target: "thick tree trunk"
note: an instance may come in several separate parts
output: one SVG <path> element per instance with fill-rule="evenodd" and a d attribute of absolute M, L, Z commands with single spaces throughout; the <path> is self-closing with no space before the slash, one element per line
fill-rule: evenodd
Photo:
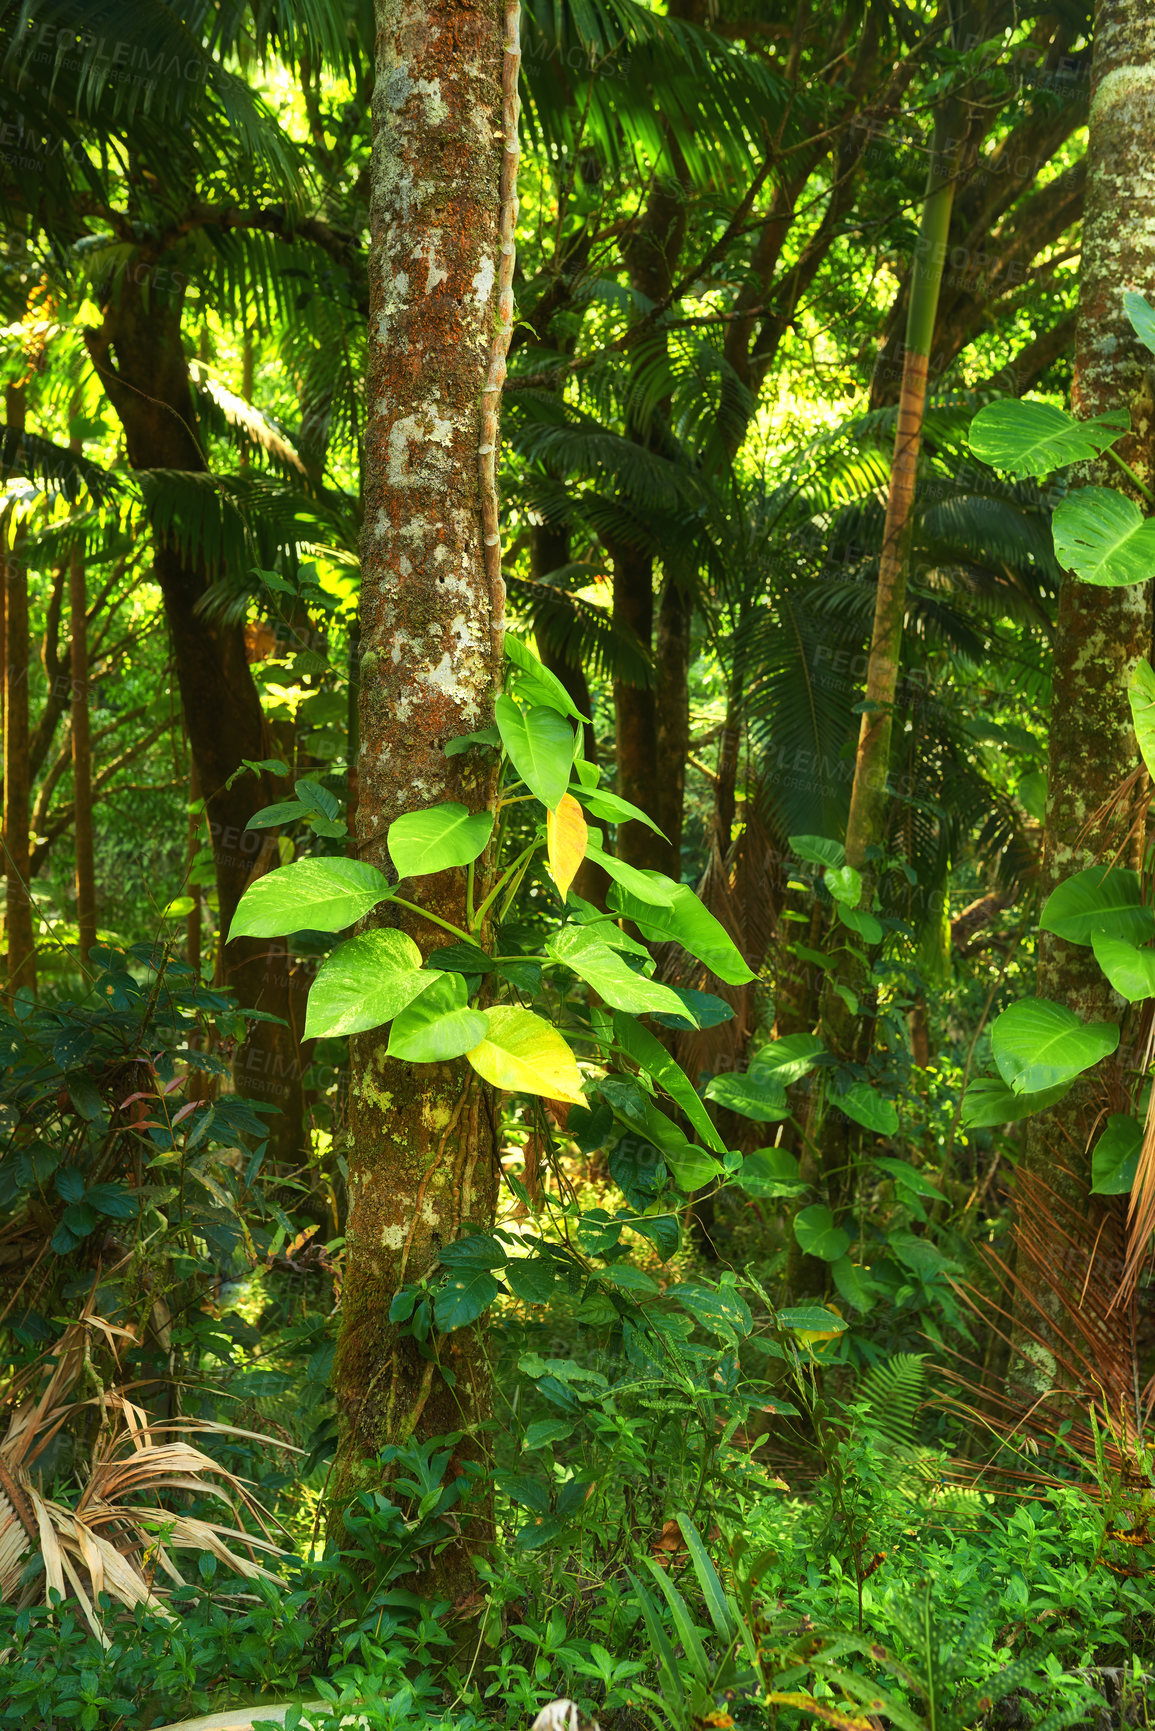
<path fill-rule="evenodd" d="M 657 820 L 658 784 L 657 717 L 654 688 L 636 687 L 616 678 L 613 686 L 617 765 L 617 792 Z M 653 564 L 651 554 L 629 544 L 615 543 L 609 547 L 613 564 L 613 616 L 616 623 L 632 631 L 646 648 L 652 646 L 654 621 Z M 664 870 L 670 850 L 646 825 L 633 821 L 617 826 L 616 854 L 627 863 L 641 869 Z"/>
<path fill-rule="evenodd" d="M 689 713 L 689 676 L 693 607 L 692 595 L 667 576 L 659 605 L 655 662 L 656 749 L 657 775 L 655 820 L 668 838 L 667 863 L 660 868 L 676 881 L 681 879 L 681 845 L 683 824 L 685 775 L 690 736 Z"/>
<path fill-rule="evenodd" d="M 496 789 L 487 753 L 444 754 L 445 740 L 491 723 L 502 672 L 503 610 L 494 477 L 496 416 L 510 327 L 516 156 L 517 7 L 500 0 L 376 0 L 378 77 L 374 129 L 368 413 L 364 460 L 365 530 L 362 555 L 358 836 L 360 856 L 389 871 L 386 830 L 399 813 L 453 798 L 476 810 L 493 805 Z M 465 1061 L 414 1067 L 387 1058 L 384 1032 L 354 1037 L 351 1079 L 346 1281 L 334 1384 L 341 1424 L 336 1501 L 380 1480 L 376 1458 L 382 1446 L 464 1432 L 449 1471 L 485 1454 L 482 1426 L 491 1411 L 490 1377 L 480 1323 L 452 1332 L 425 1349 L 388 1320 L 393 1294 L 436 1270 L 441 1246 L 493 1220 L 498 1180 L 495 1101 Z M 488 1520 L 465 1511 L 459 1541 L 427 1561 L 426 1586 L 453 1599 L 471 1589 L 473 1551 L 488 1538 Z M 422 906 L 457 924 L 465 918 L 465 874 L 454 870 L 420 881 Z M 427 951 L 444 941 L 443 929 L 394 909 L 387 913 Z"/>
<path fill-rule="evenodd" d="M 69 562 L 71 705 L 71 728 L 74 801 L 75 878 L 77 901 L 78 949 L 82 971 L 87 971 L 89 953 L 97 940 L 90 726 L 90 695 L 88 671 L 86 570 L 82 553 L 74 549 Z"/>
<path fill-rule="evenodd" d="M 220 973 L 244 1008 L 271 1012 L 286 1024 L 257 1022 L 235 1058 L 236 1085 L 248 1096 L 280 1108 L 270 1124 L 270 1155 L 277 1160 L 295 1159 L 303 1138 L 302 1072 L 291 1016 L 289 957 L 283 940 L 225 940 L 234 912 L 247 884 L 279 863 L 275 843 L 267 832 L 246 830 L 249 819 L 276 796 L 269 778 L 246 773 L 227 785 L 243 759 L 267 758 L 267 732 L 246 655 L 242 626 L 206 620 L 198 609 L 214 578 L 201 556 L 157 535 L 153 570 L 163 598 L 190 747 L 204 795 L 213 849 L 221 940 Z M 203 473 L 207 466 L 198 439 L 181 332 L 181 296 L 152 281 L 151 259 L 143 252 L 137 270 L 122 274 L 99 328 L 85 333 L 92 362 L 124 427 L 129 460 L 138 472 L 158 468 Z"/>
<path fill-rule="evenodd" d="M 1082 417 L 1128 409 L 1134 431 L 1115 448 L 1148 487 L 1155 483 L 1155 407 L 1150 380 L 1151 356 L 1136 337 L 1124 312 L 1123 295 L 1129 288 L 1150 295 L 1155 276 L 1155 170 L 1150 149 L 1155 130 L 1155 15 L 1144 0 L 1101 0 L 1096 9 L 1088 149 L 1088 176 L 1073 398 L 1074 411 Z M 1104 800 L 1132 774 L 1139 759 L 1126 690 L 1136 663 L 1151 650 L 1151 586 L 1102 588 L 1066 577 L 1061 588 L 1053 657 L 1053 692 L 1042 879 L 1044 895 L 1064 876 L 1117 855 L 1138 866 L 1142 859 L 1144 790 L 1103 812 Z M 1073 1173 L 1076 1188 L 1089 1172 L 1088 1146 L 1100 1106 L 1101 1079 L 1091 1074 L 1056 1108 L 1029 1121 L 1024 1158 L 1027 1170 L 1063 1188 L 1059 1166 Z M 1086 1019 L 1115 1019 L 1122 1008 L 1089 948 L 1074 946 L 1044 931 L 1039 937 L 1038 996 L 1062 1002 Z M 1012 1372 L 1031 1398 L 1049 1385 L 1055 1367 L 1038 1348 Z M 1078 480 L 1136 493 L 1113 463 L 1103 460 L 1080 467 Z"/>
<path fill-rule="evenodd" d="M 27 571 L 21 552 L 19 529 L 10 540 L 5 532 L 2 553 L 6 597 L 5 622 L 3 839 L 6 904 L 7 993 L 10 998 L 20 987 L 36 992 L 36 969 L 33 910 L 30 894 L 29 675 L 30 650 Z M 6 423 L 11 434 L 18 439 L 24 434 L 25 394 L 22 386 L 9 385 L 6 390 Z"/>

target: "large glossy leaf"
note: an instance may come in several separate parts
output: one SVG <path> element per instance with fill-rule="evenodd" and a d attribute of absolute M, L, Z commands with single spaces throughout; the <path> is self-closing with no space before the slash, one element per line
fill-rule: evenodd
<path fill-rule="evenodd" d="M 1082 581 L 1101 586 L 1126 586 L 1148 582 L 1155 573 L 1155 519 L 1146 518 L 1134 500 L 1111 488 L 1086 486 L 1064 499 L 1053 514 L 1052 525 L 1056 558 L 1063 568 L 1073 571 Z"/>
<path fill-rule="evenodd" d="M 587 857 L 601 866 L 615 883 L 610 893 L 610 905 L 615 906 L 614 895 L 620 893 L 644 907 L 647 918 L 652 918 L 658 909 L 672 909 L 676 886 L 661 874 L 642 871 L 606 852 L 597 841 L 587 843 Z"/>
<path fill-rule="evenodd" d="M 1067 411 L 1049 404 L 1010 398 L 990 404 L 978 411 L 971 424 L 968 441 L 973 452 L 983 461 L 1017 475 L 1040 477 L 1074 462 L 1096 457 L 1129 429 L 1129 416 L 1122 410 L 1080 422 Z"/>
<path fill-rule="evenodd" d="M 1144 901 L 1141 882 L 1136 872 L 1126 868 L 1096 865 L 1064 879 L 1049 896 L 1040 918 L 1040 928 L 1073 943 L 1090 946 L 1096 936 L 1118 938 L 1134 943 L 1149 939 L 1155 929 L 1155 917 Z"/>
<path fill-rule="evenodd" d="M 614 885 L 608 894 L 611 907 L 622 916 L 635 922 L 644 937 L 654 942 L 675 941 L 721 979 L 731 984 L 743 984 L 755 978 L 723 926 L 704 906 L 689 885 L 677 885 L 655 873 L 645 873 L 646 877 L 668 887 L 671 898 L 666 906 L 656 909 L 630 893 L 625 885 Z"/>
<path fill-rule="evenodd" d="M 827 869 L 824 875 L 825 886 L 833 899 L 851 908 L 857 908 L 862 896 L 863 881 L 860 873 L 852 867 L 845 865 Z"/>
<path fill-rule="evenodd" d="M 489 842 L 494 827 L 494 813 L 488 810 L 472 813 L 459 802 L 444 802 L 425 809 L 402 814 L 390 826 L 388 834 L 389 851 L 401 878 L 420 876 L 469 865 L 480 856 Z"/>
<path fill-rule="evenodd" d="M 1117 1049 L 1120 1028 L 1105 1022 L 1085 1023 L 1067 1007 L 1047 1000 L 1029 997 L 1012 1004 L 996 1019 L 992 1029 L 992 1050 L 999 1073 L 1015 1094 L 1030 1094 L 1066 1084 Z"/>
<path fill-rule="evenodd" d="M 568 967 L 596 991 L 611 1008 L 638 1014 L 657 1011 L 686 1016 L 685 1006 L 671 989 L 634 971 L 616 951 L 591 934 L 587 926 L 565 926 L 547 942 L 546 949 L 552 958 Z"/>
<path fill-rule="evenodd" d="M 810 1072 L 820 1056 L 827 1050 L 820 1036 L 808 1033 L 801 1033 L 780 1038 L 758 1049 L 749 1068 L 759 1077 L 766 1076 L 783 1086 L 788 1086 Z"/>
<path fill-rule="evenodd" d="M 1124 1114 L 1111 1114 L 1095 1146 L 1092 1157 L 1092 1194 L 1117 1195 L 1130 1193 L 1133 1185 L 1143 1138 L 1143 1125 L 1136 1119 Z"/>
<path fill-rule="evenodd" d="M 573 761 L 576 739 L 572 724 L 552 708 L 538 704 L 522 710 L 510 697 L 503 695 L 497 699 L 495 714 L 504 747 L 518 775 L 534 795 L 550 810 L 556 810 L 566 793 Z"/>
<path fill-rule="evenodd" d="M 501 1290 L 497 1280 L 487 1269 L 476 1267 L 465 1267 L 452 1272 L 446 1284 L 436 1295 L 434 1312 L 437 1328 L 445 1334 L 477 1320 L 498 1295 Z"/>
<path fill-rule="evenodd" d="M 570 793 L 565 793 L 556 810 L 547 811 L 547 856 L 551 872 L 563 902 L 584 859 L 588 842 L 588 829 L 582 808 Z"/>
<path fill-rule="evenodd" d="M 1142 294 L 1129 290 L 1124 292 L 1123 299 L 1124 310 L 1133 328 L 1140 339 L 1149 350 L 1155 353 L 1155 311 Z"/>
<path fill-rule="evenodd" d="M 569 716 L 578 721 L 586 721 L 590 718 L 582 715 L 558 678 L 550 672 L 519 638 L 507 631 L 503 638 L 505 654 L 518 670 L 522 689 L 531 696 L 531 701 L 553 709 L 563 716 Z"/>
<path fill-rule="evenodd" d="M 468 990 L 465 978 L 459 973 L 440 974 L 405 1008 L 396 1016 L 391 1029 L 388 1050 L 390 1056 L 409 1062 L 444 1062 L 463 1055 L 478 1045 L 488 1035 L 489 1023 L 487 1014 L 468 1005 Z"/>
<path fill-rule="evenodd" d="M 266 874 L 250 886 L 241 899 L 230 928 L 230 940 L 240 936 L 269 937 L 307 930 L 335 932 L 352 925 L 392 892 L 385 876 L 371 864 L 342 858 L 306 858 Z"/>
<path fill-rule="evenodd" d="M 757 1079 L 749 1074 L 726 1073 L 711 1078 L 704 1091 L 705 1096 L 727 1109 L 756 1122 L 775 1122 L 786 1118 L 791 1114 L 782 1085 L 769 1077 Z"/>
<path fill-rule="evenodd" d="M 1155 949 L 1138 947 L 1122 939 L 1096 936 L 1092 946 L 1095 957 L 1115 990 L 1129 1002 L 1134 1003 L 1155 996 Z"/>
<path fill-rule="evenodd" d="M 692 1084 L 680 1066 L 656 1037 L 627 1014 L 618 1011 L 614 1018 L 614 1034 L 619 1045 L 669 1096 L 682 1110 L 700 1137 L 713 1149 L 723 1152 L 725 1144 Z"/>
<path fill-rule="evenodd" d="M 787 839 L 792 852 L 799 858 L 809 863 L 822 865 L 836 869 L 841 868 L 845 863 L 845 848 L 842 842 L 821 836 L 803 835 L 792 835 Z"/>
<path fill-rule="evenodd" d="M 632 821 L 640 822 L 665 839 L 664 834 L 650 816 L 632 803 L 605 789 L 573 786 L 570 792 L 583 803 L 595 817 L 617 824 Z"/>
<path fill-rule="evenodd" d="M 880 1095 L 866 1081 L 855 1081 L 843 1094 L 831 1097 L 830 1104 L 834 1109 L 840 1110 L 864 1128 L 877 1134 L 891 1136 L 897 1133 L 899 1126 L 898 1112 L 894 1102 Z"/>
<path fill-rule="evenodd" d="M 816 1204 L 800 1211 L 794 1218 L 793 1228 L 796 1239 L 803 1252 L 827 1262 L 837 1262 L 850 1248 L 850 1235 L 837 1225 L 829 1208 L 822 1204 Z"/>
<path fill-rule="evenodd" d="M 378 929 L 353 937 L 343 944 L 323 963 L 309 991 L 305 1029 L 305 1038 L 343 1036 L 379 1026 L 389 1021 L 425 990 L 435 976 L 423 969 L 420 949 L 407 935 L 391 929 Z"/>
<path fill-rule="evenodd" d="M 1149 774 L 1155 777 L 1155 672 L 1147 660 L 1141 660 L 1136 666 L 1129 685 L 1128 694 L 1139 748 Z"/>
<path fill-rule="evenodd" d="M 465 1054 L 472 1066 L 486 1080 L 499 1089 L 525 1093 L 585 1105 L 581 1075 L 569 1046 L 550 1024 L 532 1012 L 518 1006 L 498 1006 L 487 1010 L 489 1025 L 486 1038 Z"/>
<path fill-rule="evenodd" d="M 1062 1100 L 1069 1091 L 1070 1083 L 1028 1094 L 1017 1094 L 1000 1078 L 981 1078 L 971 1083 L 964 1094 L 960 1121 L 965 1128 L 987 1128 L 1013 1122 L 1047 1109 Z"/>

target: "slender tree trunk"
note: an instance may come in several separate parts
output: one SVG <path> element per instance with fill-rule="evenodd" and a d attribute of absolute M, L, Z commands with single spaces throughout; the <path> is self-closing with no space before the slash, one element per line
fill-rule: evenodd
<path fill-rule="evenodd" d="M 912 279 L 901 392 L 865 694 L 868 707 L 862 715 L 846 840 L 847 863 L 861 871 L 869 846 L 882 843 L 887 822 L 887 780 L 904 620 L 914 500 L 929 366 L 954 193 L 953 143 L 958 126 L 958 104 L 949 101 L 936 120 L 927 188 Z"/>
<path fill-rule="evenodd" d="M 494 478 L 497 415 L 511 323 L 516 160 L 518 6 L 501 0 L 376 0 L 378 66 L 370 266 L 369 429 L 365 440 L 358 836 L 361 856 L 390 871 L 386 830 L 400 812 L 453 798 L 476 810 L 493 805 L 496 789 L 487 753 L 444 754 L 446 739 L 490 724 L 501 677 L 504 606 Z M 449 1472 L 486 1452 L 480 1428 L 491 1412 L 490 1378 L 481 1323 L 436 1339 L 433 1357 L 388 1320 L 393 1294 L 436 1270 L 440 1246 L 493 1221 L 498 1181 L 495 1101 L 463 1059 L 435 1066 L 407 1066 L 385 1056 L 387 1037 L 379 1031 L 352 1040 L 346 1278 L 334 1384 L 341 1426 L 335 1501 L 381 1479 L 376 1457 L 383 1445 L 462 1432 Z M 472 1552 L 489 1537 L 488 1520 L 465 1512 L 459 1539 L 429 1561 L 425 1582 L 452 1600 L 470 1590 Z M 421 881 L 420 898 L 428 909 L 459 925 L 465 916 L 465 873 L 454 871 Z M 428 952 L 445 934 L 420 917 L 383 909 Z"/>
<path fill-rule="evenodd" d="M 618 794 L 656 818 L 658 798 L 657 719 L 654 689 L 633 686 L 620 679 L 613 680 L 617 769 Z M 631 630 L 646 649 L 652 647 L 654 620 L 653 563 L 650 553 L 629 544 L 616 542 L 609 544 L 613 567 L 613 616 L 615 623 Z M 648 827 L 634 820 L 617 827 L 616 854 L 625 862 L 642 869 L 662 869 L 666 848 Z"/>
<path fill-rule="evenodd" d="M 270 1123 L 270 1156 L 284 1163 L 297 1158 L 304 1136 L 302 1070 L 292 1024 L 289 955 L 282 940 L 226 939 L 233 915 L 247 884 L 278 864 L 277 846 L 268 832 L 246 830 L 249 819 L 276 796 L 270 778 L 246 772 L 228 785 L 243 760 L 268 757 L 268 736 L 246 654 L 242 625 L 206 620 L 199 607 L 214 579 L 202 553 L 157 535 L 153 571 L 162 593 L 190 747 L 205 798 L 214 858 L 221 947 L 219 973 L 244 1008 L 268 1011 L 283 1023 L 256 1022 L 234 1059 L 235 1084 L 248 1097 L 269 1102 L 280 1110 Z M 147 301 L 140 281 L 152 278 L 150 255 L 143 249 L 140 270 L 121 276 L 98 329 L 86 331 L 86 343 L 94 366 L 123 425 L 130 464 L 139 471 L 161 468 L 203 473 L 207 465 L 198 440 L 182 332 L 180 294 L 151 281 Z"/>
<path fill-rule="evenodd" d="M 3 837 L 6 887 L 7 993 L 10 998 L 18 988 L 37 989 L 33 910 L 30 894 L 29 675 L 30 653 L 27 568 L 22 557 L 20 529 L 15 530 L 10 548 L 5 534 L 3 552 L 6 599 L 4 729 Z M 6 420 L 8 432 L 16 441 L 23 437 L 25 417 L 24 387 L 10 384 L 6 389 Z"/>
<path fill-rule="evenodd" d="M 676 881 L 680 880 L 686 761 L 689 750 L 689 676 L 693 606 L 691 594 L 667 575 L 659 606 L 657 626 L 655 683 L 657 784 L 654 817 L 668 839 L 667 862 L 660 868 Z"/>
<path fill-rule="evenodd" d="M 1155 276 L 1155 178 L 1150 145 L 1155 133 L 1155 14 L 1144 0 L 1099 0 L 1096 10 L 1088 148 L 1088 174 L 1073 396 L 1074 411 L 1082 417 L 1128 409 L 1134 430 L 1116 450 L 1149 487 L 1155 484 L 1155 419 L 1150 354 L 1136 337 L 1124 312 L 1123 295 L 1130 288 L 1150 296 Z M 1091 586 L 1068 576 L 1062 583 L 1053 654 L 1053 691 L 1042 878 L 1044 895 L 1064 876 L 1118 855 L 1140 865 L 1143 855 L 1145 791 L 1100 810 L 1140 761 L 1126 691 L 1136 663 L 1152 649 L 1151 585 L 1117 588 Z M 1060 1167 L 1074 1174 L 1073 1194 L 1088 1176 L 1090 1143 L 1101 1105 L 1102 1079 L 1094 1073 L 1077 1084 L 1059 1106 L 1028 1122 L 1024 1160 L 1027 1171 L 1065 1189 Z M 1090 951 L 1042 932 L 1039 939 L 1037 995 L 1063 1003 L 1086 1019 L 1115 1019 L 1123 1008 Z M 1033 1398 L 1053 1380 L 1054 1362 L 1039 1348 L 1011 1367 L 1022 1396 Z M 1077 479 L 1138 495 L 1112 462 L 1104 460 L 1080 466 Z"/>
<path fill-rule="evenodd" d="M 97 941 L 97 932 L 90 729 L 90 700 L 87 635 L 87 593 L 85 563 L 81 550 L 73 549 L 69 562 L 71 705 L 71 729 L 74 796 L 75 875 L 77 902 L 78 948 L 82 971 L 87 971 L 89 952 Z"/>

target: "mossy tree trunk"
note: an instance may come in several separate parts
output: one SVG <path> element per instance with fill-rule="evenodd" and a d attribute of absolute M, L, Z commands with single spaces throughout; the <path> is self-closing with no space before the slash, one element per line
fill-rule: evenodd
<path fill-rule="evenodd" d="M 30 655 L 28 577 L 20 543 L 20 531 L 3 524 L 4 542 L 0 555 L 5 592 L 4 731 L 3 843 L 6 886 L 5 924 L 7 960 L 7 991 L 10 996 L 22 987 L 36 992 L 36 963 L 33 912 L 30 890 L 30 790 L 29 681 Z M 9 435 L 18 444 L 23 438 L 25 419 L 25 391 L 21 384 L 6 387 L 6 419 Z"/>
<path fill-rule="evenodd" d="M 1129 410 L 1133 432 L 1114 447 L 1148 488 L 1155 486 L 1155 408 L 1151 354 L 1137 339 L 1124 310 L 1123 295 L 1133 289 L 1151 298 L 1155 272 L 1155 14 L 1146 0 L 1101 0 L 1096 9 L 1089 127 L 1087 188 L 1072 406 L 1080 418 L 1120 409 Z M 1138 661 L 1151 653 L 1152 615 L 1150 585 L 1106 589 L 1065 577 L 1061 588 L 1053 654 L 1053 686 L 1042 878 L 1044 896 L 1063 877 L 1101 861 L 1138 865 L 1142 861 L 1146 791 L 1137 787 L 1128 798 L 1105 804 L 1140 763 L 1126 688 Z M 1091 1141 L 1102 1111 L 1118 1110 L 1108 1074 L 1112 1060 L 1076 1085 L 1061 1104 L 1029 1122 L 1024 1159 L 1027 1171 L 1064 1191 L 1069 1171 L 1074 1194 L 1089 1180 Z M 1074 946 L 1044 931 L 1039 938 L 1037 994 L 1066 1005 L 1088 1020 L 1116 1019 L 1123 1008 L 1088 946 Z M 1022 1398 L 1034 1399 L 1053 1381 L 1054 1365 L 1047 1349 L 1030 1344 L 1020 1326 L 1019 1339 L 1030 1350 L 1012 1366 L 1012 1378 Z M 1103 459 L 1079 467 L 1077 482 L 1115 487 L 1145 504 L 1113 462 Z M 1033 1320 L 1024 1294 L 1020 1323 Z"/>
<path fill-rule="evenodd" d="M 377 0 L 368 400 L 363 472 L 365 527 L 362 553 L 358 837 L 360 856 L 390 873 L 387 828 L 400 813 L 453 799 L 479 810 L 496 801 L 492 754 L 475 750 L 446 758 L 445 741 L 491 723 L 503 665 L 503 602 L 493 474 L 496 419 L 512 312 L 511 286 L 516 154 L 517 7 L 500 0 Z M 493 1223 L 498 1180 L 495 1102 L 465 1061 L 415 1067 L 387 1058 L 385 1030 L 354 1037 L 349 1112 L 347 1263 L 334 1383 L 341 1424 L 335 1502 L 376 1481 L 381 1447 L 462 1432 L 449 1471 L 483 1455 L 492 1391 L 481 1323 L 433 1338 L 426 1352 L 388 1321 L 393 1294 L 436 1270 L 440 1249 L 467 1229 Z M 488 1539 L 487 1518 L 464 1516 L 459 1541 L 429 1561 L 425 1587 L 454 1600 L 471 1590 L 473 1552 Z M 467 913 L 465 873 L 456 870 L 420 880 L 417 896 L 428 910 L 459 926 Z M 388 907 L 381 916 L 408 932 L 426 952 L 446 940 L 443 928 Z"/>

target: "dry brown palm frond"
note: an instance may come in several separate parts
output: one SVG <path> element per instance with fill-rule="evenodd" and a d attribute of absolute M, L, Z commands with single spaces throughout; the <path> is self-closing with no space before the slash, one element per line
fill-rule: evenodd
<path fill-rule="evenodd" d="M 285 1554 L 272 1536 L 271 1520 L 245 1482 L 190 1440 L 214 1434 L 244 1437 L 291 1450 L 292 1444 L 207 1420 L 181 1419 L 151 1423 L 142 1407 L 130 1398 L 130 1385 L 115 1386 L 83 1399 L 72 1398 L 77 1379 L 90 1363 L 89 1342 L 93 1332 L 114 1349 L 131 1334 L 87 1310 L 63 1335 L 54 1349 L 11 1383 L 0 1405 L 9 1422 L 0 1446 L 0 1600 L 25 1607 L 51 1591 L 74 1596 L 91 1628 L 104 1641 L 97 1608 L 102 1592 L 128 1608 L 142 1603 L 160 1614 L 165 1608 L 153 1582 L 158 1571 L 174 1584 L 183 1582 L 173 1551 L 209 1553 L 242 1578 L 277 1578 L 267 1565 Z M 91 1428 L 94 1412 L 99 1424 L 74 1507 L 48 1496 L 33 1476 L 36 1462 L 61 1431 L 75 1435 Z M 173 1496 L 216 1499 L 229 1513 L 226 1521 L 205 1520 L 166 1505 Z M 29 1579 L 28 1563 L 38 1552 L 43 1570 Z M 260 1531 L 246 1531 L 241 1523 L 246 1516 Z"/>
<path fill-rule="evenodd" d="M 1022 1464 L 996 1459 L 1008 1438 L 1018 1436 L 1049 1444 L 1064 1424 L 1066 1448 L 1093 1469 L 1099 1446 L 1110 1470 L 1121 1483 L 1143 1478 L 1135 1446 L 1152 1414 L 1155 1386 L 1142 1387 L 1140 1321 L 1136 1294 L 1124 1309 L 1114 1302 L 1126 1243 L 1121 1207 L 1109 1199 L 1091 1198 L 1066 1171 L 1060 1176 L 1065 1195 L 1037 1175 L 1021 1169 L 1016 1178 L 1015 1260 L 1013 1266 L 990 1247 L 981 1247 L 997 1289 L 995 1297 L 972 1286 L 955 1285 L 961 1300 L 1005 1350 L 1011 1369 L 1000 1385 L 993 1385 L 983 1368 L 957 1353 L 955 1366 L 943 1372 L 960 1394 L 941 1397 L 938 1403 L 990 1432 L 995 1453 L 983 1471 L 1012 1472 Z M 1017 1391 L 1016 1362 L 1048 1371 L 1046 1391 L 1030 1400 Z M 1041 1469 L 1034 1482 L 1050 1480 Z"/>

